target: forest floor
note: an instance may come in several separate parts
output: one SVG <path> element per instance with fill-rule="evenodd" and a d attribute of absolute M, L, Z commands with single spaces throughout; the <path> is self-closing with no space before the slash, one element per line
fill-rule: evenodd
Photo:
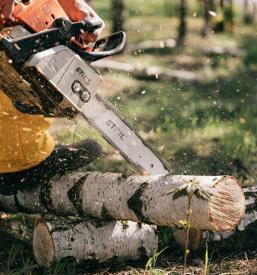
<path fill-rule="evenodd" d="M 233 31 L 222 34 L 212 34 L 205 38 L 200 36 L 202 20 L 190 18 L 188 35 L 185 48 L 181 51 L 175 48 L 154 50 L 143 53 L 131 54 L 126 53 L 112 59 L 117 61 L 172 70 L 182 70 L 202 78 L 201 82 L 164 81 L 133 78 L 128 74 L 108 71 L 103 74 L 105 80 L 101 90 L 139 132 L 169 164 L 175 174 L 218 175 L 229 174 L 241 179 L 244 184 L 252 184 L 256 183 L 257 159 L 257 65 L 257 28 L 252 26 L 236 25 Z M 182 253 L 174 252 L 172 246 L 166 254 L 160 255 L 156 265 L 146 269 L 142 263 L 135 267 L 128 267 L 129 265 L 97 267 L 90 271 L 74 264 L 56 263 L 50 270 L 42 270 L 35 264 L 30 247 L 26 240 L 22 241 L 1 233 L 0 238 L 0 274 L 106 274 L 110 273 L 121 274 L 182 274 Z M 96 139 L 103 147 L 105 152 L 103 156 L 88 168 L 92 170 L 120 172 L 130 174 L 134 173 L 129 166 L 86 122 L 79 118 L 74 122 L 62 120 L 56 121 L 51 131 L 59 142 L 70 143 L 90 137 Z M 132 17 L 128 23 L 129 45 L 146 40 L 164 41 L 176 37 L 177 22 L 174 18 Z M 219 251 L 209 251 L 209 274 L 257 274 L 257 250 L 255 251 L 235 251 L 223 254 Z M 206 250 L 203 251 L 189 259 L 188 274 L 203 274 Z M 216 46 L 243 49 L 246 53 L 239 57 L 229 53 L 211 55 L 205 53 L 204 49 L 212 48 Z M 13 226 L 20 231 L 18 238 L 22 240 L 30 226 L 21 215 L 6 218 L 15 220 Z"/>

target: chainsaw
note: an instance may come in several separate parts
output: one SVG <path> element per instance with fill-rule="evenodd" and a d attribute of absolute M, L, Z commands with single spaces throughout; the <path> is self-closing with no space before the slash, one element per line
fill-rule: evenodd
<path fill-rule="evenodd" d="M 143 174 L 167 174 L 171 172 L 168 166 L 123 118 L 113 106 L 98 92 L 98 88 L 102 81 L 101 74 L 91 66 L 93 62 L 119 53 L 125 48 L 126 36 L 124 32 L 119 32 L 98 40 L 91 49 L 81 40 L 81 33 L 91 33 L 102 27 L 102 20 L 94 19 L 78 22 L 71 22 L 57 0 L 35 0 L 26 4 L 17 1 L 12 16 L 16 25 L 10 25 L 10 20 L 0 22 L 0 89 L 11 98 L 14 105 L 20 112 L 33 115 L 43 115 L 47 117 L 65 117 L 69 119 L 74 119 L 80 114 L 128 161 L 133 164 L 136 170 Z"/>

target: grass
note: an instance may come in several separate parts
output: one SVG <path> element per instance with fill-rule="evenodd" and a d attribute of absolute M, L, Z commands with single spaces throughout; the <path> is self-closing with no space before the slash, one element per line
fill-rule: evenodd
<path fill-rule="evenodd" d="M 212 175 L 229 174 L 237 177 L 247 183 L 252 183 L 256 181 L 257 146 L 256 71 L 257 46 L 256 27 L 237 24 L 233 32 L 211 35 L 207 38 L 203 38 L 199 35 L 203 22 L 197 17 L 190 16 L 197 7 L 192 4 L 188 20 L 189 32 L 185 49 L 181 51 L 171 51 L 142 54 L 137 56 L 125 54 L 114 59 L 122 61 L 160 67 L 164 69 L 183 69 L 205 76 L 205 82 L 198 84 L 169 81 L 147 81 L 135 79 L 128 75 L 108 72 L 104 74 L 105 82 L 101 90 L 139 132 L 169 163 L 175 174 L 191 174 Z M 129 0 L 129 19 L 127 24 L 128 36 L 128 43 L 135 43 L 149 39 L 165 40 L 176 36 L 177 19 L 168 15 L 163 7 L 169 1 L 143 0 Z M 16 239 L 0 234 L 0 273 L 7 274 L 77 274 L 84 273 L 73 263 L 56 263 L 50 270 L 43 270 L 35 265 L 27 242 L 16 241 L 31 233 L 24 230 L 33 224 L 25 222 L 22 217 L 14 218 L 24 226 L 14 233 Z M 52 130 L 53 135 L 62 143 L 71 143 L 89 137 L 96 139 L 104 148 L 105 153 L 101 159 L 89 166 L 90 170 L 121 172 L 129 174 L 133 173 L 128 164 L 85 122 L 80 119 L 75 122 L 57 121 Z M 242 274 L 253 274 L 257 269 L 256 256 L 253 252 L 214 256 L 215 252 L 208 248 L 209 263 L 204 258 L 204 254 L 189 259 L 188 274 L 198 274 L 207 269 L 204 263 L 208 264 L 209 274 L 219 274 L 223 272 Z M 170 243 L 168 229 L 161 229 L 161 246 L 165 247 L 168 242 L 172 249 L 159 256 L 149 270 L 125 266 L 111 267 L 104 267 L 103 272 L 122 274 L 163 274 L 181 274 L 183 267 L 180 253 L 170 252 L 174 247 Z M 229 47 L 243 47 L 246 51 L 245 57 L 232 57 L 228 55 L 213 57 L 204 55 L 202 48 L 215 45 L 223 45 Z M 98 12 L 105 18 L 109 17 L 110 1 L 95 0 L 93 1 Z M 181 57 L 189 56 L 196 62 L 182 63 Z M 107 21 L 106 34 L 111 27 Z M 100 272 L 98 268 L 95 273 Z"/>

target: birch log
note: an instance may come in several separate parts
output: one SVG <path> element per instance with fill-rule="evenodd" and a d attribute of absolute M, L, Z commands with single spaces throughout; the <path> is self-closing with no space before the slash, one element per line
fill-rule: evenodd
<path fill-rule="evenodd" d="M 243 191 L 235 178 L 228 176 L 213 177 L 209 176 L 176 176 L 172 175 L 164 176 L 134 176 L 127 178 L 122 177 L 121 174 L 108 173 L 104 174 L 94 172 L 92 173 L 74 173 L 53 179 L 49 183 L 39 187 L 35 190 L 18 192 L 16 196 L 6 196 L 0 195 L 0 210 L 25 212 L 30 213 L 43 213 L 48 212 L 54 214 L 75 216 L 73 215 L 89 216 L 101 219 L 120 220 L 128 220 L 164 226 L 169 226 L 180 225 L 181 220 L 186 220 L 186 216 L 188 205 L 188 197 L 184 196 L 174 199 L 175 193 L 169 193 L 184 184 L 193 181 L 198 182 L 201 187 L 210 193 L 210 200 L 205 200 L 194 196 L 191 205 L 192 210 L 191 221 L 191 227 L 198 229 L 204 229 L 214 231 L 223 231 L 232 230 L 239 222 L 244 215 L 245 207 L 245 200 Z"/>
<path fill-rule="evenodd" d="M 36 261 L 40 266 L 49 267 L 54 261 L 58 261 L 67 258 L 72 258 L 77 261 L 94 260 L 92 261 L 103 262 L 116 259 L 120 261 L 135 260 L 152 256 L 158 248 L 158 239 L 155 227 L 153 226 L 131 222 L 126 223 L 111 221 L 107 222 L 99 221 L 76 221 L 67 219 L 56 219 L 39 220 L 34 229 L 33 236 L 33 253 Z"/>

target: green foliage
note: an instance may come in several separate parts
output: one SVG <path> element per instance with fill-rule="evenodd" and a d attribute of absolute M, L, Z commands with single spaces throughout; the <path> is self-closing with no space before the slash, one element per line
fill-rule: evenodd
<path fill-rule="evenodd" d="M 148 270 L 152 271 L 152 270 L 156 268 L 156 265 L 158 258 L 167 248 L 162 249 L 161 251 L 154 253 L 153 257 L 150 258 L 146 264 L 145 268 Z"/>
<path fill-rule="evenodd" d="M 247 36 L 243 39 L 242 43 L 245 48 L 247 48 L 247 50 L 246 54 L 244 58 L 244 63 L 245 65 L 250 67 L 251 68 L 253 67 L 255 70 L 257 67 L 257 38 L 255 34 L 254 36 L 250 35 L 252 36 Z"/>
<path fill-rule="evenodd" d="M 168 227 L 158 227 L 158 242 L 159 240 L 158 248 L 162 250 L 163 249 L 167 247 L 170 247 L 174 241 L 173 236 L 172 229 Z"/>
<path fill-rule="evenodd" d="M 195 196 L 200 199 L 207 200 L 209 200 L 212 194 L 211 190 L 203 187 L 200 183 L 196 178 L 193 178 L 180 186 L 174 190 L 169 191 L 161 195 L 168 195 L 173 194 L 173 200 L 175 200 L 181 197 L 186 196 L 188 197 L 187 216 L 186 220 L 181 220 L 180 223 L 180 227 L 186 230 L 185 248 L 184 253 L 184 275 L 187 263 L 187 258 L 190 252 L 189 248 L 188 250 L 189 244 L 189 235 L 191 226 L 190 222 L 190 218 L 192 214 L 191 204 L 192 202 L 193 196 Z"/>
<path fill-rule="evenodd" d="M 179 0 L 175 1 L 165 0 L 126 0 L 126 9 L 129 16 L 154 16 L 158 17 L 163 16 L 169 16 L 167 17 L 177 16 L 178 12 Z M 106 1 L 98 0 L 94 0 L 93 4 L 95 8 L 102 17 L 108 20 L 109 19 L 109 15 L 111 4 L 111 0 L 104 0 Z M 203 10 L 201 6 L 197 0 L 190 0 L 188 4 L 189 15 L 191 16 L 193 13 L 197 13 L 198 16 L 202 16 Z"/>
<path fill-rule="evenodd" d="M 46 270 L 48 269 L 45 270 L 46 273 L 59 275 L 66 274 L 76 274 L 76 263 L 73 259 L 73 261 L 68 261 L 56 262 L 52 265 L 50 269 Z"/>
<path fill-rule="evenodd" d="M 208 189 L 208 190 L 202 186 L 200 184 L 197 180 L 198 179 L 191 179 L 174 190 L 169 191 L 161 195 L 165 195 L 174 194 L 173 196 L 173 200 L 175 200 L 183 196 L 190 196 L 195 195 L 197 198 L 205 200 L 209 200 L 210 196 L 212 195 L 211 190 L 212 189 Z"/>
<path fill-rule="evenodd" d="M 30 256 L 27 256 L 27 252 L 24 253 L 23 249 L 25 249 L 19 244 L 13 243 L 10 248 L 9 252 L 8 253 L 8 257 L 5 263 L 0 263 L 0 275 L 2 271 L 3 273 L 4 274 L 13 275 L 28 274 L 30 267 L 29 267 L 31 259 Z"/>

